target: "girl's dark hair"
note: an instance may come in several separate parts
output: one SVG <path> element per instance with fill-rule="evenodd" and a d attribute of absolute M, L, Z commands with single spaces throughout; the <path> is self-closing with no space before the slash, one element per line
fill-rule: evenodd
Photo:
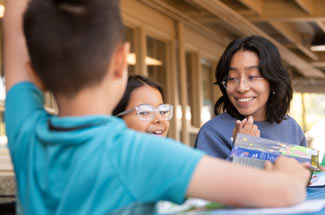
<path fill-rule="evenodd" d="M 216 115 L 217 115 L 225 111 L 235 118 L 242 120 L 245 116 L 241 115 L 231 103 L 228 97 L 226 90 L 221 83 L 228 74 L 230 63 L 234 54 L 239 51 L 250 51 L 256 53 L 259 59 L 259 65 L 258 65 L 260 74 L 270 83 L 270 95 L 267 102 L 266 115 L 266 121 L 273 124 L 273 122 L 280 123 L 284 118 L 288 112 L 290 107 L 290 102 L 292 98 L 293 92 L 290 74 L 283 65 L 278 49 L 268 40 L 262 37 L 253 35 L 255 36 L 244 37 L 234 40 L 229 44 L 218 62 L 215 74 L 216 79 L 216 83 L 219 87 L 223 95 L 216 102 L 214 109 Z"/>
<path fill-rule="evenodd" d="M 131 75 L 130 77 L 129 75 L 127 86 L 124 94 L 118 105 L 117 105 L 112 114 L 116 116 L 117 115 L 122 112 L 125 111 L 128 104 L 130 100 L 130 97 L 133 91 L 138 88 L 146 85 L 150 86 L 158 90 L 160 93 L 164 102 L 164 99 L 165 101 L 163 91 L 161 86 L 147 78 L 143 76 L 137 75 Z"/>

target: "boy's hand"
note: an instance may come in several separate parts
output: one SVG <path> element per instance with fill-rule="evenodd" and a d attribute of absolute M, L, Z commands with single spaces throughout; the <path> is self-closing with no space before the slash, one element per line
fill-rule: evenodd
<path fill-rule="evenodd" d="M 237 134 L 240 133 L 247 134 L 253 136 L 260 137 L 260 131 L 257 126 L 258 125 L 253 124 L 254 120 L 252 116 L 250 116 L 241 121 L 239 120 L 236 121 L 236 125 L 233 131 L 233 141 L 235 141 Z"/>
<path fill-rule="evenodd" d="M 305 185 L 307 185 L 308 184 L 310 179 L 311 173 L 305 166 L 293 158 L 283 157 L 285 156 L 279 156 L 274 165 L 269 161 L 265 161 L 265 170 L 269 171 L 273 171 L 279 173 L 284 174 L 288 176 L 291 176 L 293 181 L 297 180 Z"/>

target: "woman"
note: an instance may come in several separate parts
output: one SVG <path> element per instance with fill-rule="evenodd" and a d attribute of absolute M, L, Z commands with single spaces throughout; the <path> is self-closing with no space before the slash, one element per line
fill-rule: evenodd
<path fill-rule="evenodd" d="M 126 90 L 121 100 L 113 112 L 113 115 L 123 118 L 123 119 L 128 127 L 135 130 L 140 132 L 144 132 L 160 136 L 166 137 L 168 132 L 169 126 L 169 121 L 173 115 L 173 106 L 169 104 L 164 104 L 164 100 L 162 88 L 157 84 L 145 77 L 137 75 L 133 75 L 128 78 L 128 82 Z"/>
<path fill-rule="evenodd" d="M 207 152 L 210 155 L 224 159 L 228 159 L 233 144 L 233 140 L 236 136 L 237 132 L 250 134 L 252 135 L 297 145 L 306 146 L 306 140 L 303 131 L 294 119 L 287 115 L 292 97 L 293 91 L 289 72 L 284 67 L 278 50 L 271 42 L 264 38 L 259 36 L 250 36 L 234 40 L 228 46 L 224 52 L 218 63 L 215 76 L 222 93 L 221 98 L 215 103 L 215 112 L 216 116 L 205 124 L 200 130 L 195 144 L 197 148 Z"/>

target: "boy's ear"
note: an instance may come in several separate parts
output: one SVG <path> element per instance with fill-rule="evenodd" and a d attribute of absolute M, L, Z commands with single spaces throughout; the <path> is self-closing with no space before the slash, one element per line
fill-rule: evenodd
<path fill-rule="evenodd" d="M 29 80 L 35 84 L 38 88 L 44 92 L 48 91 L 47 90 L 45 86 L 42 82 L 39 77 L 36 73 L 34 69 L 33 69 L 30 61 L 29 60 L 26 64 L 26 68 L 27 74 L 29 78 Z"/>
<path fill-rule="evenodd" d="M 127 65 L 128 67 L 127 61 L 127 57 L 129 53 L 130 49 L 130 44 L 129 42 L 125 42 L 125 43 L 116 48 L 114 60 L 114 76 L 119 78 L 124 77 L 125 73 L 127 73 Z"/>

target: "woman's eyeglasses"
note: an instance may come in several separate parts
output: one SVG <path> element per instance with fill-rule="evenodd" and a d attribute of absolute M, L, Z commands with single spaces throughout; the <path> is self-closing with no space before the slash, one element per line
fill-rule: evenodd
<path fill-rule="evenodd" d="M 227 90 L 232 90 L 238 87 L 239 87 L 240 83 L 243 81 L 247 87 L 251 88 L 254 87 L 259 84 L 260 81 L 264 80 L 264 78 L 259 76 L 250 76 L 246 79 L 242 79 L 229 77 L 225 77 L 223 81 L 221 82 L 223 85 Z"/>
<path fill-rule="evenodd" d="M 122 116 L 127 114 L 135 110 L 137 112 L 137 116 L 138 116 L 140 120 L 145 121 L 149 121 L 153 120 L 156 114 L 159 113 L 162 119 L 164 120 L 168 120 L 172 119 L 173 115 L 173 106 L 169 104 L 163 104 L 159 105 L 157 109 L 152 106 L 153 105 L 147 104 L 142 104 L 135 107 L 124 111 L 116 115 L 118 116 Z"/>

